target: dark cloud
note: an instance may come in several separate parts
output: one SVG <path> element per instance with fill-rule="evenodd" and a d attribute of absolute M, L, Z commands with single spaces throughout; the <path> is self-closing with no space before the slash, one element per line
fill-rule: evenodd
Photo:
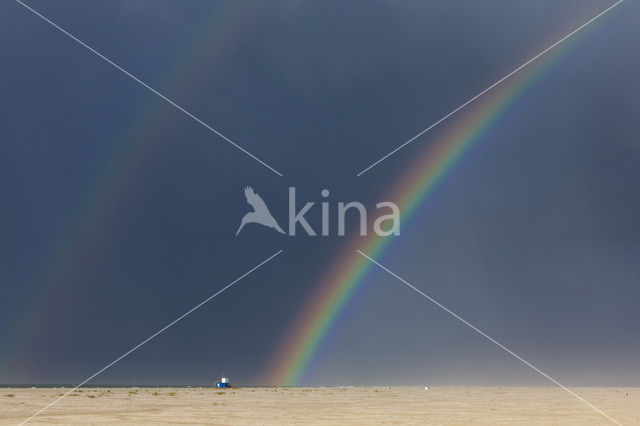
<path fill-rule="evenodd" d="M 359 179 L 354 174 L 607 6 L 602 1 L 540 2 L 275 2 L 266 7 L 250 2 L 180 4 L 141 1 L 48 3 L 34 0 L 30 4 L 285 174 L 278 177 L 14 3 L 0 4 L 0 91 L 0 194 L 0 382 L 78 382 L 280 248 L 286 252 L 101 376 L 98 383 L 209 383 L 223 369 L 238 383 L 256 383 L 345 238 L 286 238 L 258 225 L 233 236 L 247 207 L 242 188 L 253 185 L 282 224 L 287 222 L 287 187 L 295 184 L 302 200 L 319 202 L 321 188 L 331 189 L 331 202 L 356 200 L 374 204 L 438 133 L 424 137 Z M 637 385 L 639 268 L 640 240 L 638 189 L 640 162 L 638 26 L 640 8 L 629 2 L 576 38 L 567 50 L 450 174 L 380 261 L 564 383 Z M 380 271 L 373 271 L 317 357 L 305 380 L 312 384 L 436 383 L 441 384 L 540 384 L 540 377 Z M 206 31 L 207 25 L 220 25 L 220 32 Z M 310 217 L 318 224 L 319 208 Z"/>

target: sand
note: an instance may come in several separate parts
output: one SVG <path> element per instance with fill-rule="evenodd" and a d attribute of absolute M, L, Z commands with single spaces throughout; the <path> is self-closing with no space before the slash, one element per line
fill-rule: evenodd
<path fill-rule="evenodd" d="M 90 424 L 138 423 L 153 424 L 389 424 L 526 424 L 612 424 L 606 418 L 559 388 L 453 387 L 432 387 L 427 390 L 421 387 L 338 387 L 334 388 L 235 388 L 227 390 L 208 388 L 94 388 L 78 390 L 32 420 L 33 424 L 67 424 L 71 423 Z M 573 390 L 623 424 L 640 425 L 640 388 L 575 388 Z M 68 390 L 51 388 L 26 389 L 1 388 L 0 393 L 0 424 L 18 424 Z"/>

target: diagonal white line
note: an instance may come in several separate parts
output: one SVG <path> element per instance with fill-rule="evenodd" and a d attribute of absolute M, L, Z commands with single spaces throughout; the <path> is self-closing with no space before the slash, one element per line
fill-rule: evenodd
<path fill-rule="evenodd" d="M 620 423 L 592 404 L 544 372 L 539 369 L 523 358 L 515 353 L 499 342 L 443 305 L 402 278 L 361 251 L 355 250 L 360 254 L 397 279 L 439 307 L 472 329 L 487 339 L 546 378 L 569 393 L 576 398 L 614 423 L 620 425 Z"/>
<path fill-rule="evenodd" d="M 427 132 L 452 116 L 506 80 L 545 54 L 577 33 L 624 1 L 625 0 L 618 0 L 618 1 L 574 30 L 533 57 L 504 76 L 456 108 L 451 111 L 416 135 L 411 138 L 355 175 L 360 176 L 421 136 Z"/>
<path fill-rule="evenodd" d="M 220 137 L 273 172 L 282 177 L 284 175 L 253 154 L 248 151 L 203 121 L 158 91 L 105 56 L 76 37 L 49 19 L 20 0 L 14 0 L 18 3 L 34 14 L 39 17 L 70 38 L 96 55 L 159 97 L 195 121 Z"/>
<path fill-rule="evenodd" d="M 157 336 L 214 298 L 274 258 L 284 251 L 280 250 L 231 282 L 223 288 L 205 299 L 201 302 L 141 342 L 84 380 L 79 384 L 49 404 L 42 408 L 20 424 L 21 426 L 28 422 L 58 402 L 65 397 L 97 376 L 127 356 Z"/>

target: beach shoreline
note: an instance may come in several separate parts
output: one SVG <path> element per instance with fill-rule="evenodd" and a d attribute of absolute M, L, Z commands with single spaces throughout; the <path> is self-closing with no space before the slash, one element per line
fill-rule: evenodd
<path fill-rule="evenodd" d="M 210 387 L 92 387 L 78 389 L 33 419 L 31 424 L 179 424 L 382 424 L 386 423 L 431 424 L 612 424 L 608 419 L 562 389 L 555 387 L 431 387 L 427 390 L 423 387 L 242 387 L 223 390 Z M 0 424 L 18 424 L 70 390 L 69 388 L 0 388 Z M 640 388 L 602 388 L 572 388 L 572 390 L 622 424 L 640 424 Z"/>

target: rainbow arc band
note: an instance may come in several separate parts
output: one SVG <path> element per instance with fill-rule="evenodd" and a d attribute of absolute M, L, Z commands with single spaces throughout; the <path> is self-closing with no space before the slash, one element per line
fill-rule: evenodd
<path fill-rule="evenodd" d="M 501 119 L 505 117 L 517 100 L 521 98 L 568 49 L 579 40 L 574 35 L 623 2 L 619 0 L 606 9 L 539 53 L 492 86 L 490 91 L 484 91 L 464 105 L 468 108 L 454 110 L 457 114 L 454 122 L 444 128 L 440 135 L 426 147 L 383 199 L 395 201 L 401 209 L 401 225 L 404 230 L 420 208 L 429 201 L 446 178 Z M 284 338 L 263 375 L 263 383 L 283 385 L 299 385 L 325 342 L 328 334 L 339 322 L 342 312 L 363 284 L 372 264 L 355 252 L 359 249 L 370 255 L 373 259 L 379 259 L 390 246 L 393 238 L 370 235 L 364 239 L 356 236 L 339 252 L 330 265 L 326 274 L 320 279 L 307 303 L 302 309 L 293 325 Z M 361 174 L 389 156 L 388 155 L 360 173 Z M 401 147 L 416 138 L 412 138 Z"/>
<path fill-rule="evenodd" d="M 121 133 L 115 133 L 109 139 L 110 150 L 103 162 L 87 179 L 86 189 L 80 194 L 64 223 L 59 226 L 59 231 L 45 247 L 42 259 L 34 261 L 33 274 L 26 284 L 32 289 L 24 300 L 12 306 L 6 314 L 13 325 L 0 343 L 0 373 L 20 370 L 20 363 L 31 342 L 37 341 L 45 328 L 40 322 L 47 314 L 47 309 L 52 309 L 64 299 L 67 304 L 76 293 L 73 286 L 78 280 L 73 278 L 74 271 L 98 255 L 89 242 L 98 235 L 106 239 L 131 193 L 131 183 L 146 172 L 151 159 L 163 148 L 163 135 L 168 132 L 175 121 L 169 119 L 174 112 L 156 98 L 150 97 L 140 104 L 138 113 L 132 115 L 130 125 Z M 212 75 L 248 34 L 252 22 L 264 5 L 244 2 L 220 1 L 210 6 L 208 13 L 202 16 L 201 24 L 194 26 L 192 39 L 187 48 L 163 74 L 163 92 L 168 93 L 179 93 L 183 100 L 200 94 L 201 83 Z M 18 4 L 64 33 L 63 29 L 23 2 L 16 0 Z"/>

